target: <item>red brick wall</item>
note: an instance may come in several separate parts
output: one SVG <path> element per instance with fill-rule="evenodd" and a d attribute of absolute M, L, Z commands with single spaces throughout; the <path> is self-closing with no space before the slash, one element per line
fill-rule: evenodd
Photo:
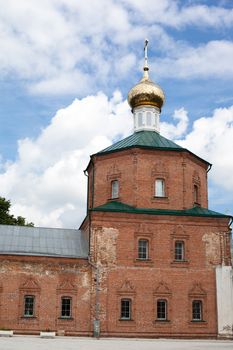
<path fill-rule="evenodd" d="M 120 185 L 119 198 L 118 200 L 133 206 L 145 208 L 179 209 L 190 208 L 194 205 L 194 184 L 198 185 L 199 199 L 199 204 L 203 207 L 207 207 L 207 168 L 206 163 L 199 161 L 197 157 L 191 155 L 187 152 L 163 151 L 137 149 L 133 149 L 94 157 L 94 167 L 89 168 L 90 181 L 89 182 L 89 207 L 92 207 L 92 189 L 94 189 L 94 207 L 104 204 L 111 199 L 111 181 L 117 179 Z M 165 198 L 155 198 L 154 193 L 154 184 L 156 178 L 161 178 L 165 180 Z M 94 187 L 93 186 L 93 168 L 94 170 Z"/>
<path fill-rule="evenodd" d="M 217 333 L 215 271 L 214 267 L 224 261 L 230 263 L 229 253 L 224 246 L 228 239 L 228 219 L 203 218 L 139 215 L 119 213 L 107 213 L 93 212 L 92 218 L 91 254 L 93 261 L 99 265 L 100 285 L 99 299 L 101 303 L 100 310 L 101 329 L 102 335 L 125 336 L 145 336 L 156 337 L 161 336 L 194 337 L 215 337 Z M 149 261 L 144 261 L 137 260 L 137 242 L 138 238 L 148 239 L 150 248 Z M 166 299 L 168 303 L 168 322 L 156 321 L 156 302 L 158 298 Z M 128 321 L 120 320 L 120 298 L 128 298 L 132 300 L 132 320 Z M 193 300 L 201 300 L 203 304 L 203 316 L 204 322 L 192 322 L 191 306 Z M 174 262 L 174 243 L 176 239 L 185 241 L 185 262 Z"/>
<path fill-rule="evenodd" d="M 0 327 L 14 330 L 20 333 L 37 333 L 43 330 L 48 330 L 65 331 L 66 334 L 79 334 L 86 335 L 90 334 L 90 287 L 91 271 L 87 261 L 79 259 L 68 259 L 25 257 L 20 257 L 0 256 L 0 263 Z M 72 319 L 61 319 L 61 297 L 68 296 L 72 298 Z M 35 317 L 24 317 L 24 295 L 33 295 L 35 298 Z"/>

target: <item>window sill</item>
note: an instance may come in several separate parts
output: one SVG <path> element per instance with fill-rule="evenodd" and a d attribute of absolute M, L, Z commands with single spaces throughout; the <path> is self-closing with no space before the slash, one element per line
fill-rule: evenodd
<path fill-rule="evenodd" d="M 150 259 L 142 259 L 136 258 L 134 261 L 135 265 L 140 266 L 145 266 L 152 265 L 155 263 Z"/>
<path fill-rule="evenodd" d="M 159 322 L 160 324 L 160 322 L 165 323 L 169 323 L 172 321 L 165 319 L 167 320 L 161 320 L 163 319 L 159 320 L 161 319 L 157 319 L 152 322 L 157 323 Z"/>
<path fill-rule="evenodd" d="M 171 266 L 174 267 L 179 267 L 184 268 L 189 266 L 189 261 L 187 260 L 174 260 L 171 262 Z"/>
<path fill-rule="evenodd" d="M 38 317 L 34 316 L 21 316 L 21 319 L 35 319 Z"/>
<path fill-rule="evenodd" d="M 75 320 L 71 317 L 58 317 L 59 320 L 65 320 L 70 321 L 68 320 L 72 321 Z"/>
<path fill-rule="evenodd" d="M 109 198 L 108 201 L 120 201 L 120 197 L 115 197 L 117 198 Z"/>
<path fill-rule="evenodd" d="M 203 320 L 192 320 L 188 322 L 190 327 L 195 327 L 200 328 L 198 327 L 202 328 L 200 327 L 206 327 L 208 326 L 208 322 Z"/>
<path fill-rule="evenodd" d="M 134 322 L 134 320 L 133 319 L 121 318 L 120 317 L 119 321 L 125 321 L 130 322 Z"/>
<path fill-rule="evenodd" d="M 169 203 L 169 197 L 166 196 L 164 197 L 153 196 L 151 200 L 152 202 L 159 203 L 167 203 L 165 204 Z"/>

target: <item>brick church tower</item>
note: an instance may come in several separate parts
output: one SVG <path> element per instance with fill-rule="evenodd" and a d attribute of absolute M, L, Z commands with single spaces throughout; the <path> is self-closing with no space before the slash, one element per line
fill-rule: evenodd
<path fill-rule="evenodd" d="M 146 41 L 143 79 L 129 91 L 128 101 L 132 109 L 134 125 L 134 134 L 91 156 L 87 171 L 88 177 L 88 214 L 80 228 L 89 233 L 90 261 L 95 272 L 92 281 L 92 315 L 96 329 L 96 334 L 116 336 L 147 336 L 151 337 L 162 336 L 185 337 L 216 337 L 218 333 L 216 268 L 220 266 L 231 268 L 229 216 L 208 210 L 207 174 L 211 166 L 208 162 L 164 137 L 159 132 L 160 113 L 165 99 L 162 89 L 149 79 L 147 57 L 147 41 Z"/>
<path fill-rule="evenodd" d="M 192 337 L 200 338 L 233 337 L 233 274 L 230 251 L 230 222 L 233 217 L 208 210 L 207 175 L 211 165 L 188 150 L 163 137 L 159 131 L 160 114 L 165 98 L 162 89 L 148 78 L 147 45 L 146 40 L 144 72 L 143 79 L 129 91 L 128 100 L 133 112 L 134 130 L 133 134 L 92 156 L 85 173 L 88 177 L 88 193 L 87 214 L 79 230 L 0 225 L 0 329 L 12 329 L 17 334 L 38 334 L 43 330 L 51 330 L 61 335 L 147 337 Z"/>

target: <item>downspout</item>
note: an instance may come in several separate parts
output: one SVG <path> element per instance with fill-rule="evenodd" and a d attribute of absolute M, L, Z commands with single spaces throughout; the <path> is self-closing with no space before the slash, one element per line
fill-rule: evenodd
<path fill-rule="evenodd" d="M 211 170 L 212 166 L 212 164 L 209 164 L 207 171 L 207 173 Z"/>
<path fill-rule="evenodd" d="M 86 211 L 87 209 L 87 215 L 89 218 L 89 253 L 90 255 L 90 250 L 91 232 L 91 218 L 90 209 L 91 209 L 95 206 L 93 205 L 94 201 L 94 164 L 91 158 L 90 162 L 92 165 L 93 170 L 92 173 L 92 180 L 91 201 L 91 205 L 89 209 L 89 186 L 90 180 L 89 175 L 86 168 L 84 171 L 85 176 L 87 176 L 88 180 L 87 199 L 87 206 Z"/>
<path fill-rule="evenodd" d="M 89 175 L 87 171 L 88 170 L 84 170 L 84 174 L 87 178 L 87 198 L 86 211 L 86 215 L 90 214 L 89 213 Z"/>
<path fill-rule="evenodd" d="M 93 329 L 94 327 L 93 335 L 94 337 L 99 338 L 100 336 L 100 328 L 99 309 L 99 267 L 91 262 L 90 257 L 90 255 L 88 255 L 88 261 L 91 266 L 95 269 L 95 289 L 96 293 L 95 306 L 95 319 L 93 323 Z"/>
<path fill-rule="evenodd" d="M 90 211 L 94 206 L 94 190 L 95 172 L 94 163 L 92 159 L 93 158 L 91 158 L 90 162 L 92 166 L 92 179 L 91 200 L 91 205 L 89 210 L 89 204 L 87 207 L 87 212 L 89 216 L 89 250 L 88 261 L 91 266 L 95 269 L 95 290 L 96 294 L 95 303 L 95 318 L 93 324 L 93 330 L 94 328 L 93 335 L 94 337 L 99 338 L 100 336 L 100 330 L 99 309 L 99 267 L 93 263 L 91 261 L 90 252 L 91 232 L 91 215 Z M 88 201 L 89 203 L 89 175 L 84 174 L 88 177 Z"/>

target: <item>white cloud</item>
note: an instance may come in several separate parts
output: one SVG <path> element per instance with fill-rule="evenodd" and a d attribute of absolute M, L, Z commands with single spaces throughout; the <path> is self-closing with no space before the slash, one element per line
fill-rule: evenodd
<path fill-rule="evenodd" d="M 175 139 L 180 137 L 183 136 L 187 129 L 188 125 L 188 115 L 187 111 L 183 108 L 178 109 L 180 110 L 175 110 L 173 115 L 173 119 L 176 120 L 178 120 L 178 123 L 176 125 L 165 122 L 161 122 L 161 134 L 165 136 L 166 138 L 171 139 Z"/>
<path fill-rule="evenodd" d="M 191 132 L 187 134 L 184 140 L 177 142 L 182 146 L 186 147 L 196 154 L 214 164 L 209 175 L 212 183 L 227 191 L 233 194 L 233 164 L 232 160 L 233 140 L 233 105 L 232 107 L 215 109 L 212 116 L 200 118 L 194 122 Z"/>
<path fill-rule="evenodd" d="M 76 227 L 84 217 L 85 213 L 86 187 L 86 179 L 83 173 L 89 160 L 89 155 L 99 151 L 111 144 L 111 140 L 119 135 L 125 136 L 129 134 L 132 128 L 132 119 L 127 102 L 122 100 L 121 92 L 116 91 L 110 100 L 102 92 L 95 96 L 89 96 L 81 100 L 75 100 L 66 108 L 59 110 L 49 124 L 35 140 L 28 138 L 18 141 L 18 158 L 16 162 L 5 164 L 5 168 L 0 175 L 0 181 L 1 195 L 11 199 L 13 212 L 26 217 L 28 221 L 33 221 L 36 225 L 47 226 L 63 226 Z"/>
<path fill-rule="evenodd" d="M 207 78 L 227 78 L 229 79 L 233 77 L 233 67 L 232 63 L 233 51 L 233 42 L 224 40 L 217 41 L 211 41 L 206 44 L 193 48 L 187 46 L 183 49 L 170 51 L 170 56 L 166 58 L 156 60 L 154 66 L 153 70 L 157 72 L 161 76 L 176 78 L 200 78 L 198 79 Z"/>
<path fill-rule="evenodd" d="M 49 124 L 36 139 L 26 138 L 18 142 L 18 158 L 15 162 L 3 164 L 0 180 L 1 195 L 11 200 L 13 213 L 26 217 L 28 221 L 33 221 L 36 225 L 54 227 L 77 227 L 85 216 L 86 206 L 86 179 L 83 173 L 89 160 L 89 155 L 97 152 L 111 144 L 113 139 L 119 137 L 123 138 L 132 132 L 133 120 L 127 102 L 123 101 L 120 91 L 116 91 L 110 100 L 105 94 L 101 93 L 78 100 L 74 100 L 72 104 L 58 111 Z M 233 192 L 233 164 L 230 159 L 233 147 L 233 106 L 227 109 L 218 109 L 214 111 L 213 116 L 201 118 L 195 121 L 191 130 L 187 135 L 188 113 L 183 107 L 175 111 L 173 117 L 177 121 L 176 125 L 161 122 L 162 135 L 172 139 L 178 139 L 186 134 L 183 140 L 177 142 L 206 160 L 215 163 L 210 175 L 213 183 L 231 193 Z"/>
<path fill-rule="evenodd" d="M 163 76 L 176 76 L 181 77 L 216 74 L 226 76 L 232 73 L 231 59 L 232 55 L 232 42 L 213 42 L 209 44 L 203 45 L 196 49 L 183 42 L 177 42 L 165 31 L 171 26 L 181 30 L 187 25 L 219 28 L 232 26 L 233 10 L 219 6 L 187 5 L 171 0 L 156 1 L 148 0 L 145 7 L 145 0 L 101 0 L 97 1 L 55 0 L 29 0 L 10 0 L 6 1 L 0 0 L 2 10 L 0 16 L 1 47 L 0 54 L 0 72 L 2 77 L 15 76 L 23 81 L 26 85 L 30 92 L 37 94 L 61 94 L 70 93 L 84 96 L 91 91 L 95 91 L 109 83 L 109 77 L 118 87 L 120 75 L 126 76 L 129 71 L 135 71 L 134 67 L 139 67 L 138 59 L 132 52 L 132 46 L 141 41 L 148 35 L 152 46 L 156 46 L 156 50 L 166 54 L 161 65 L 159 70 Z M 221 64 L 222 59 L 225 66 L 225 72 Z M 141 49 L 140 60 L 143 53 Z M 133 51 L 138 53 L 138 48 Z"/>

